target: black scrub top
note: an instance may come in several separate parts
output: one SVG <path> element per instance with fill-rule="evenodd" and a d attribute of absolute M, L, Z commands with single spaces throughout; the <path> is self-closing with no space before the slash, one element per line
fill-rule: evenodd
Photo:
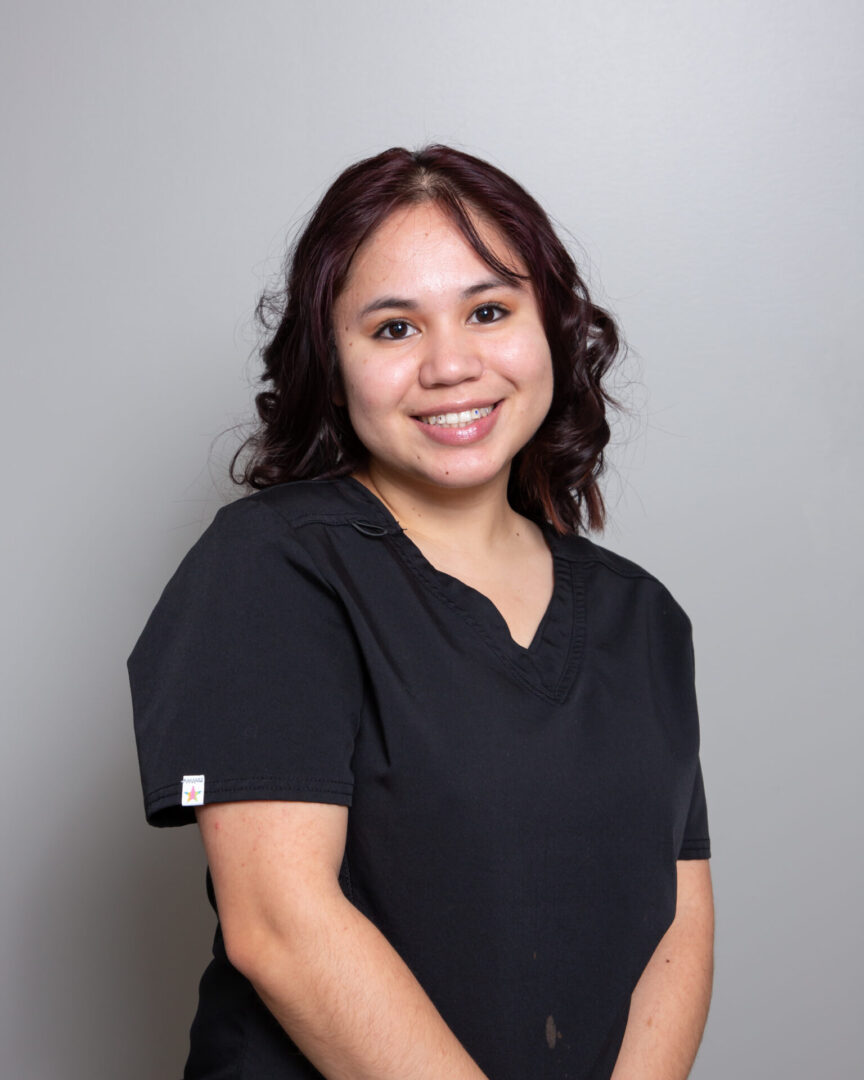
<path fill-rule="evenodd" d="M 191 823 L 196 800 L 208 802 L 285 798 L 350 806 L 341 884 L 347 897 L 383 932 L 419 980 L 451 1029 L 491 1080 L 599 1080 L 610 1076 L 623 1037 L 632 989 L 676 912 L 676 860 L 710 857 L 689 619 L 662 584 L 644 570 L 584 538 L 545 533 L 554 557 L 554 594 L 531 645 L 515 644 L 501 615 L 485 595 L 431 566 L 379 499 L 352 478 L 280 484 L 224 507 L 170 580 L 128 661 L 147 819 L 156 826 Z M 270 1080 L 319 1076 L 228 960 L 217 928 L 213 960 L 203 977 L 185 1077 Z"/>

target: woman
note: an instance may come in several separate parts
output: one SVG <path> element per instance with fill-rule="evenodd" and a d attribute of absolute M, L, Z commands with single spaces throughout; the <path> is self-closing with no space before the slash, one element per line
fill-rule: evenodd
<path fill-rule="evenodd" d="M 212 962 L 203 978 L 186 1077 L 491 1080 L 684 1078 L 696 1053 L 711 993 L 712 907 L 689 620 L 663 586 L 646 572 L 580 535 L 604 520 L 597 480 L 608 435 L 602 380 L 619 348 L 614 323 L 594 305 L 542 209 L 513 179 L 469 155 L 435 145 L 417 153 L 393 149 L 347 169 L 328 190 L 296 245 L 281 301 L 261 304 L 274 317 L 263 354 L 267 384 L 243 477 L 257 492 L 223 509 L 172 578 L 129 660 L 147 817 L 155 825 L 200 824 L 219 921 Z"/>

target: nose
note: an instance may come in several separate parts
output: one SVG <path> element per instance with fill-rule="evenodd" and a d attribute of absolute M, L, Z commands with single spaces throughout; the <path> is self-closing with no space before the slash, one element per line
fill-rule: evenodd
<path fill-rule="evenodd" d="M 462 330 L 439 330 L 433 333 L 427 331 L 419 372 L 419 381 L 424 388 L 431 388 L 440 385 L 452 385 L 479 378 L 485 369 L 478 343 L 469 332 Z"/>

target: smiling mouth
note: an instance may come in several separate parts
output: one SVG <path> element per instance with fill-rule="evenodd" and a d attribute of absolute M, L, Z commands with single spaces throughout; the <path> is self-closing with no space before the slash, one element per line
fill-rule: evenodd
<path fill-rule="evenodd" d="M 432 426 L 455 428 L 462 427 L 490 415 L 496 407 L 498 404 L 456 412 L 452 412 L 422 416 L 417 416 L 416 419 L 425 424 Z"/>

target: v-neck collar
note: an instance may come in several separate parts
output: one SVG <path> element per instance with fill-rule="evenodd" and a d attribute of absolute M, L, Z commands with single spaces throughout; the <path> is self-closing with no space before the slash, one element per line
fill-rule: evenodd
<path fill-rule="evenodd" d="M 462 618 L 514 679 L 537 695 L 553 701 L 563 700 L 573 684 L 584 652 L 585 624 L 584 586 L 580 565 L 568 558 L 564 551 L 565 540 L 548 525 L 541 526 L 553 559 L 553 589 L 551 598 L 529 645 L 525 647 L 515 641 L 504 618 L 496 606 L 487 596 L 458 578 L 436 568 L 410 538 L 381 499 L 353 476 L 339 478 L 360 494 L 386 528 L 384 536 L 394 554 L 423 582 L 428 591 Z"/>

